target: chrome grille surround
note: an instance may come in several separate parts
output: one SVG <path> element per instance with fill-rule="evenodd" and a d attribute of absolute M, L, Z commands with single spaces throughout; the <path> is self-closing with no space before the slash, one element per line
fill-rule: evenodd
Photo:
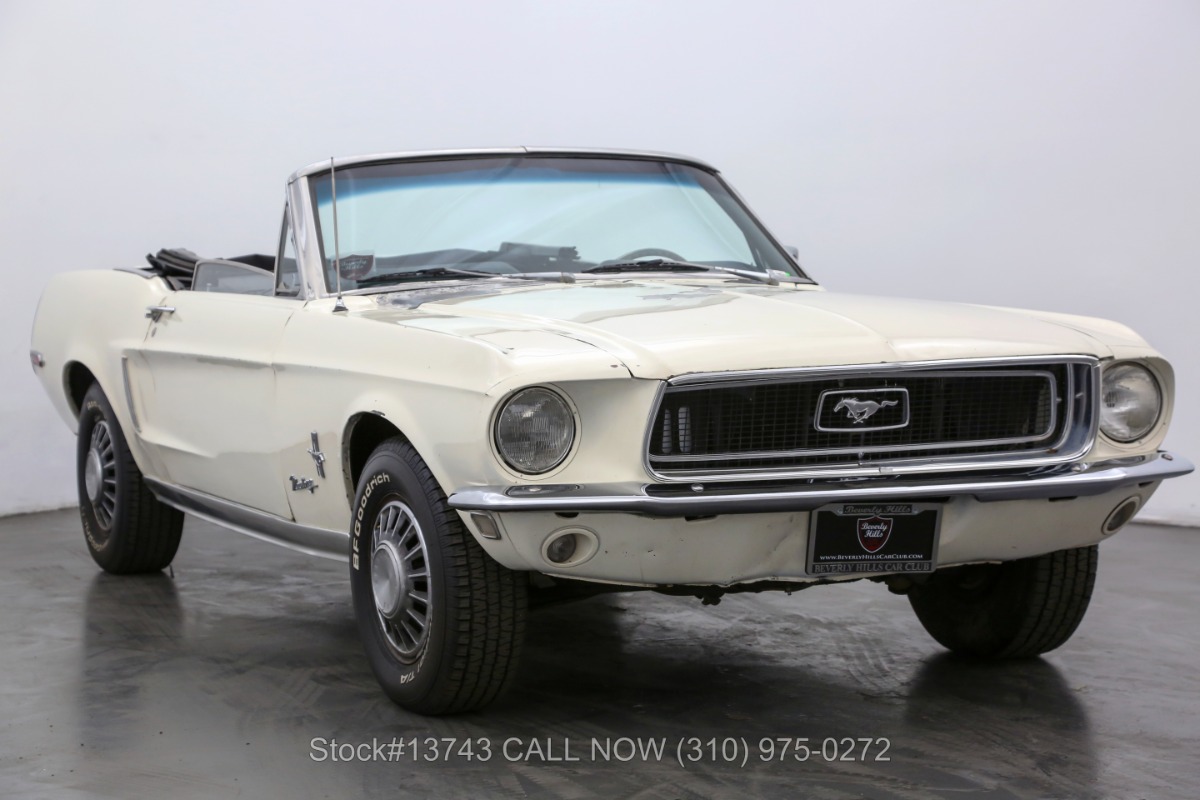
<path fill-rule="evenodd" d="M 1092 356 L 1049 356 L 687 374 L 672 378 L 661 387 L 648 423 L 644 449 L 644 467 L 657 480 L 702 482 L 784 478 L 835 479 L 916 473 L 1037 467 L 1076 461 L 1089 451 L 1096 436 L 1099 361 Z M 1024 381 L 1018 390 L 1039 401 L 1022 429 L 988 437 L 938 438 L 929 432 L 947 425 L 932 413 L 934 406 L 922 408 L 920 384 L 942 382 L 942 411 L 947 388 L 962 389 L 980 406 L 992 393 L 984 382 L 1009 381 Z M 819 400 L 827 393 L 843 394 L 859 387 L 864 395 L 875 389 L 905 389 L 916 397 L 910 425 L 887 425 L 882 417 L 856 433 L 849 424 L 830 429 L 818 424 Z M 705 425 L 696 403 L 680 404 L 679 397 L 705 397 L 735 397 L 751 405 L 759 395 L 770 397 L 780 409 L 789 401 L 792 425 L 781 425 L 761 413 L 752 425 L 739 418 L 739 433 L 725 436 L 753 449 L 723 448 L 707 450 L 698 428 Z M 678 426 L 682 410 L 694 424 L 675 433 L 666 431 L 665 419 Z M 1021 415 L 1021 410 L 992 403 L 1004 415 Z M 692 453 L 677 452 L 685 441 Z M 926 441 L 912 433 L 927 432 Z M 987 419 L 974 428 L 986 428 Z"/>

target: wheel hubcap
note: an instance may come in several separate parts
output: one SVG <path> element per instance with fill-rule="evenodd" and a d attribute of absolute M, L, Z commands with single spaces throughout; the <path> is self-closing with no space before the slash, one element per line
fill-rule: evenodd
<path fill-rule="evenodd" d="M 102 468 L 99 453 L 94 449 L 89 449 L 86 460 L 85 471 L 85 486 L 89 499 L 94 503 L 100 500 L 102 484 Z"/>
<path fill-rule="evenodd" d="M 405 595 L 405 577 L 400 555 L 393 541 L 382 541 L 374 550 L 372 565 L 372 586 L 377 609 L 385 619 L 395 619 Z"/>
<path fill-rule="evenodd" d="M 395 655 L 403 662 L 410 663 L 419 657 L 427 641 L 432 613 L 426 543 L 421 529 L 411 509 L 401 501 L 393 500 L 384 505 L 376 518 L 373 530 L 371 576 L 373 596 L 382 630 Z"/>
<path fill-rule="evenodd" d="M 84 466 L 84 487 L 98 523 L 105 529 L 110 528 L 116 509 L 116 456 L 111 432 L 106 422 L 101 420 L 93 427 Z"/>

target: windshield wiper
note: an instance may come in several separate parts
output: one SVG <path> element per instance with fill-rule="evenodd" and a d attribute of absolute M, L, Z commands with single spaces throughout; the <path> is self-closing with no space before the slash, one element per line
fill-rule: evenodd
<path fill-rule="evenodd" d="M 357 280 L 357 287 L 372 286 L 384 283 L 395 283 L 414 278 L 437 277 L 497 277 L 497 273 L 465 270 L 441 266 L 402 271 L 390 272 L 367 276 Z"/>
<path fill-rule="evenodd" d="M 357 282 L 358 289 L 392 283 L 400 283 L 412 278 L 444 277 L 501 278 L 523 280 L 544 280 L 574 283 L 574 277 L 568 273 L 556 272 L 532 273 L 501 273 L 486 271 L 467 270 L 450 267 L 436 266 L 404 271 L 391 272 L 362 277 Z"/>
<path fill-rule="evenodd" d="M 777 270 L 769 270 L 765 272 L 682 261 L 655 256 L 630 261 L 599 265 L 581 271 L 585 273 L 628 272 L 647 271 L 694 272 L 692 271 L 720 272 L 771 285 L 778 285 L 781 277 L 797 284 L 802 281 Z"/>
<path fill-rule="evenodd" d="M 804 281 L 776 270 L 764 272 L 723 266 L 682 261 L 654 256 L 631 261 L 597 265 L 580 271 L 591 274 L 636 272 L 719 272 L 770 285 L 778 285 L 781 279 L 796 283 Z M 469 270 L 443 266 L 432 266 L 412 270 L 388 272 L 364 277 L 357 280 L 357 288 L 366 288 L 392 283 L 400 283 L 415 279 L 444 277 L 485 278 L 503 278 L 513 280 L 548 280 L 566 283 L 575 283 L 574 275 L 566 272 L 509 273 Z"/>
<path fill-rule="evenodd" d="M 708 271 L 713 268 L 708 265 L 696 264 L 653 256 L 631 261 L 601 264 L 580 271 L 583 273 L 611 273 L 649 271 L 681 272 L 686 271 Z"/>
<path fill-rule="evenodd" d="M 780 277 L 790 278 L 791 276 L 777 274 L 777 271 L 769 269 L 765 272 L 720 266 L 712 266 L 711 269 L 774 286 L 778 285 L 780 281 Z M 788 281 L 791 282 L 800 282 L 798 281 Z"/>

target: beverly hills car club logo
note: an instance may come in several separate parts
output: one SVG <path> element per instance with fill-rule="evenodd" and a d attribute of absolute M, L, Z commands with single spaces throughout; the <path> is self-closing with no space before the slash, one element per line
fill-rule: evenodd
<path fill-rule="evenodd" d="M 860 544 L 867 553 L 876 553 L 885 546 L 893 530 L 893 519 L 876 516 L 866 518 L 858 518 L 857 523 L 857 536 Z"/>

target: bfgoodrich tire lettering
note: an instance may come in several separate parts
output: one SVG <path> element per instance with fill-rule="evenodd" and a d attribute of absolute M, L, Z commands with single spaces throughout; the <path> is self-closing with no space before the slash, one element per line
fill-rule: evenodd
<path fill-rule="evenodd" d="M 1029 658 L 1051 651 L 1066 642 L 1075 631 L 1087 609 L 1094 586 L 1098 556 L 1097 546 L 1093 545 L 1000 564 L 955 567 L 935 572 L 927 583 L 914 587 L 909 594 L 910 603 L 924 627 L 935 640 L 955 653 L 988 658 Z"/>
<path fill-rule="evenodd" d="M 171 563 L 179 545 L 183 523 L 182 513 L 158 501 L 146 484 L 131 454 L 113 409 L 98 384 L 93 384 L 85 394 L 79 419 L 77 454 L 77 478 L 82 525 L 88 549 L 96 563 L 107 572 L 118 574 L 142 573 L 159 571 Z"/>
<path fill-rule="evenodd" d="M 372 670 L 388 697 L 403 707 L 422 714 L 456 713 L 481 708 L 496 699 L 514 677 L 524 635 L 527 594 L 526 577 L 500 566 L 483 551 L 446 502 L 445 495 L 416 451 L 403 439 L 395 438 L 381 444 L 367 461 L 358 484 L 351 528 L 350 572 L 356 621 Z"/>

